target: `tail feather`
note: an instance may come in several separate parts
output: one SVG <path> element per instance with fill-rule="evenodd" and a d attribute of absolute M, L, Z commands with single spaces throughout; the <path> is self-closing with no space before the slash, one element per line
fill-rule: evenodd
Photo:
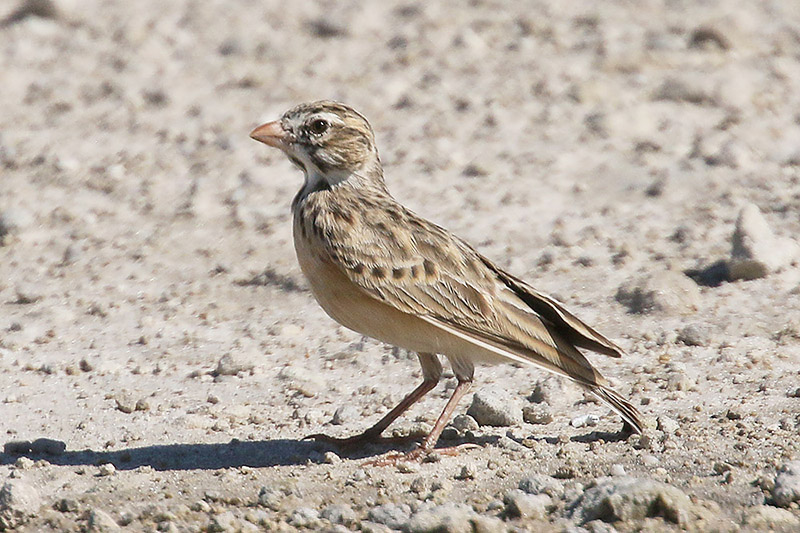
<path fill-rule="evenodd" d="M 630 425 L 635 432 L 641 434 L 644 428 L 643 420 L 641 414 L 633 405 L 614 390 L 603 386 L 594 386 L 584 385 L 592 394 L 609 405 L 615 411 Z"/>

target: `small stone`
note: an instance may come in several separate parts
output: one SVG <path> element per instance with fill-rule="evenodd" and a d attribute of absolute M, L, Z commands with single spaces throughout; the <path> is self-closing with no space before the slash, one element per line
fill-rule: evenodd
<path fill-rule="evenodd" d="M 98 475 L 102 477 L 114 475 L 116 472 L 115 466 L 111 463 L 105 463 L 99 466 Z"/>
<path fill-rule="evenodd" d="M 324 508 L 320 514 L 321 518 L 325 519 L 334 524 L 340 524 L 348 527 L 354 525 L 357 521 L 357 515 L 351 507 L 345 504 L 333 504 Z"/>
<path fill-rule="evenodd" d="M 6 209 L 0 213 L 0 243 L 3 243 L 4 236 L 19 233 L 33 222 L 33 216 L 25 209 L 18 207 L 13 207 Z"/>
<path fill-rule="evenodd" d="M 219 360 L 215 370 L 213 373 L 214 376 L 236 376 L 241 372 L 250 370 L 252 368 L 239 363 L 229 354 L 224 354 Z"/>
<path fill-rule="evenodd" d="M 783 507 L 788 507 L 794 502 L 800 503 L 800 461 L 791 461 L 786 463 L 779 469 L 772 492 L 773 499 L 778 506 Z"/>
<path fill-rule="evenodd" d="M 341 459 L 335 452 L 329 451 L 323 455 L 323 463 L 328 464 L 337 464 L 341 462 Z"/>
<path fill-rule="evenodd" d="M 296 527 L 303 528 L 313 528 L 319 522 L 319 514 L 315 509 L 308 507 L 301 507 L 293 510 L 289 517 L 288 523 Z"/>
<path fill-rule="evenodd" d="M 688 346 L 707 346 L 711 341 L 711 335 L 709 329 L 703 326 L 696 324 L 690 324 L 681 329 L 678 333 L 677 340 L 682 343 Z"/>
<path fill-rule="evenodd" d="M 472 508 L 464 504 L 447 503 L 439 506 L 419 511 L 412 516 L 403 530 L 409 533 L 472 533 L 475 529 L 473 521 L 477 515 Z"/>
<path fill-rule="evenodd" d="M 581 394 L 579 389 L 566 383 L 566 380 L 556 376 L 549 375 L 538 380 L 535 385 L 533 391 L 528 399 L 532 402 L 537 403 L 545 403 L 550 405 L 554 405 L 560 403 L 574 403 L 580 399 Z"/>
<path fill-rule="evenodd" d="M 506 504 L 506 511 L 510 516 L 534 520 L 543 520 L 547 515 L 547 508 L 553 504 L 550 496 L 543 494 L 529 494 L 518 489 L 514 489 L 506 493 L 504 500 Z"/>
<path fill-rule="evenodd" d="M 522 411 L 517 399 L 505 391 L 499 390 L 485 390 L 478 392 L 473 395 L 473 399 L 467 413 L 474 418 L 479 425 L 496 426 L 504 427 L 509 426 L 516 425 L 522 422 Z"/>
<path fill-rule="evenodd" d="M 660 313 L 670 315 L 682 315 L 696 311 L 700 303 L 700 292 L 696 284 L 688 277 L 681 273 L 667 270 L 655 273 L 651 275 L 629 280 L 622 284 L 618 289 L 615 297 L 618 302 L 626 306 L 631 314 L 647 314 Z"/>
<path fill-rule="evenodd" d="M 281 491 L 274 489 L 270 489 L 266 487 L 261 487 L 258 497 L 258 504 L 274 511 L 280 511 L 285 496 Z"/>
<path fill-rule="evenodd" d="M 598 416 L 593 414 L 580 415 L 582 416 L 575 417 L 570 420 L 570 425 L 576 428 L 596 426 L 600 420 Z"/>
<path fill-rule="evenodd" d="M 339 407 L 335 411 L 331 421 L 332 425 L 341 425 L 353 420 L 358 417 L 358 411 L 354 405 L 348 404 Z"/>
<path fill-rule="evenodd" d="M 532 474 L 520 480 L 518 488 L 528 494 L 546 494 L 555 499 L 559 499 L 564 492 L 563 482 L 544 474 Z"/>
<path fill-rule="evenodd" d="M 476 431 L 479 429 L 479 425 L 474 418 L 467 414 L 460 414 L 453 418 L 451 425 L 460 432 L 472 431 Z"/>
<path fill-rule="evenodd" d="M 749 530 L 754 531 L 796 531 L 800 530 L 800 519 L 792 511 L 765 505 L 759 505 L 748 509 L 745 513 L 744 521 L 744 525 L 749 526 Z"/>
<path fill-rule="evenodd" d="M 539 404 L 537 405 L 531 405 L 523 407 L 522 415 L 525 422 L 531 424 L 539 424 L 543 425 L 550 424 L 553 420 L 553 416 L 548 406 L 544 404 Z"/>
<path fill-rule="evenodd" d="M 79 505 L 77 501 L 73 499 L 69 498 L 61 498 L 57 503 L 55 507 L 59 511 L 63 513 L 71 512 L 75 512 L 79 510 Z"/>
<path fill-rule="evenodd" d="M 800 245 L 791 238 L 780 238 L 775 236 L 757 206 L 749 204 L 741 208 L 732 240 L 732 251 L 729 267 L 731 279 L 739 279 L 750 280 L 764 277 L 771 273 L 776 272 L 790 265 L 800 258 Z"/>
<path fill-rule="evenodd" d="M 136 411 L 148 411 L 150 408 L 149 402 L 145 399 L 144 400 L 143 398 L 136 401 L 135 408 Z"/>
<path fill-rule="evenodd" d="M 14 464 L 14 468 L 18 470 L 28 470 L 34 467 L 34 461 L 27 457 L 21 457 L 16 460 Z"/>
<path fill-rule="evenodd" d="M 679 423 L 667 416 L 662 415 L 658 417 L 657 422 L 657 429 L 667 434 L 675 434 L 680 427 Z"/>
<path fill-rule="evenodd" d="M 463 465 L 459 473 L 455 475 L 455 479 L 462 480 L 467 480 L 474 479 L 476 474 L 475 468 L 471 464 Z"/>
<path fill-rule="evenodd" d="M 400 504 L 388 503 L 371 508 L 368 512 L 368 520 L 387 526 L 392 529 L 405 529 L 405 525 L 408 521 L 411 515 L 411 508 L 406 504 Z"/>
<path fill-rule="evenodd" d="M 94 509 L 89 513 L 88 528 L 88 532 L 96 532 L 98 533 L 120 531 L 121 527 L 116 522 L 110 515 L 103 511 L 98 509 Z"/>
<path fill-rule="evenodd" d="M 610 470 L 610 475 L 616 477 L 622 477 L 626 475 L 625 467 L 619 464 L 613 464 Z"/>
<path fill-rule="evenodd" d="M 117 393 L 114 397 L 116 404 L 117 409 L 122 412 L 128 414 L 133 413 L 136 407 L 136 402 L 131 395 L 131 394 L 124 390 Z"/>
<path fill-rule="evenodd" d="M 572 516 L 586 522 L 594 520 L 613 521 L 620 520 L 625 522 L 659 516 L 670 522 L 683 526 L 689 523 L 691 507 L 691 502 L 688 496 L 676 487 L 652 480 L 628 477 L 598 478 L 595 486 L 588 488 L 579 499 L 572 511 Z"/>
<path fill-rule="evenodd" d="M 22 525 L 37 514 L 38 510 L 42 504 L 40 496 L 36 490 L 26 483 L 20 480 L 10 480 L 3 484 L 2 488 L 0 488 L 0 530 L 8 529 L 12 529 Z"/>

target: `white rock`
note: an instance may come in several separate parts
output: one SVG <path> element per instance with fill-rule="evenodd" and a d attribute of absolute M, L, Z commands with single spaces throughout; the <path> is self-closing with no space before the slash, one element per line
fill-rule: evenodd
<path fill-rule="evenodd" d="M 775 236 L 757 206 L 749 204 L 741 208 L 732 240 L 732 252 L 729 267 L 731 279 L 743 279 L 747 280 L 761 278 L 787 267 L 800 258 L 800 244 L 789 238 L 780 238 Z"/>
<path fill-rule="evenodd" d="M 775 484 L 772 493 L 773 498 L 776 504 L 782 507 L 787 507 L 794 502 L 800 503 L 800 461 L 791 461 L 784 464 L 780 469 L 775 479 Z"/>
<path fill-rule="evenodd" d="M 36 490 L 25 482 L 18 480 L 13 480 L 5 483 L 0 490 L 0 530 L 7 529 L 12 529 L 23 524 L 36 514 L 42 502 L 40 496 Z"/>

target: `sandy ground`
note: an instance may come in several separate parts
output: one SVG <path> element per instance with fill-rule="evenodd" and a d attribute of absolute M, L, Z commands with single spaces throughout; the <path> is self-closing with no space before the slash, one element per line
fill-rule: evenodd
<path fill-rule="evenodd" d="M 800 456 L 800 270 L 795 263 L 757 280 L 697 284 L 684 274 L 730 258 L 735 221 L 743 205 L 756 204 L 778 238 L 800 236 L 800 10 L 795 0 L 741 1 L 547 2 L 343 2 L 63 0 L 55 13 L 10 17 L 0 30 L 0 422 L 5 450 L 0 456 L 0 474 L 17 503 L 0 502 L 0 511 L 21 511 L 5 524 L 25 531 L 134 530 L 187 531 L 311 530 L 424 531 L 423 517 L 456 516 L 439 531 L 800 530 L 798 503 L 777 508 L 771 486 L 780 466 Z M 377 446 L 349 456 L 300 439 L 311 431 L 350 435 L 373 422 L 421 380 L 415 357 L 340 328 L 317 307 L 297 266 L 291 242 L 289 204 L 303 178 L 281 155 L 248 139 L 250 129 L 297 103 L 324 97 L 348 102 L 371 119 L 392 192 L 407 206 L 473 242 L 481 252 L 560 300 L 629 351 L 622 361 L 592 355 L 593 362 L 647 415 L 647 438 L 619 438 L 619 420 L 568 384 L 555 383 L 534 369 L 507 366 L 477 369 L 475 391 L 508 394 L 523 407 L 536 386 L 546 391 L 552 422 L 449 431 L 450 441 L 480 446 L 432 463 L 381 468 L 362 464 L 390 448 Z M 606 477 L 652 481 L 688 497 L 677 520 L 662 501 L 643 515 L 586 517 L 590 490 Z M 451 378 L 396 424 L 400 432 L 421 431 L 432 423 L 455 384 Z M 673 304 L 634 313 L 620 293 L 660 279 L 675 295 Z M 536 473 L 555 483 L 542 511 L 524 509 L 514 488 Z M 570 420 L 590 413 L 600 418 L 595 427 L 573 427 Z M 4 0 L 0 16 L 9 16 L 18 5 Z"/>

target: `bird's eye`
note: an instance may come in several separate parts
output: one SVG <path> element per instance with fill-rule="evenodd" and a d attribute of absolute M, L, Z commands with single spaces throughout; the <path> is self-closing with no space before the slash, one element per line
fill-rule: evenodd
<path fill-rule="evenodd" d="M 309 125 L 309 129 L 311 133 L 316 135 L 320 135 L 324 133 L 328 130 L 329 126 L 328 120 L 321 119 L 314 119 Z"/>

